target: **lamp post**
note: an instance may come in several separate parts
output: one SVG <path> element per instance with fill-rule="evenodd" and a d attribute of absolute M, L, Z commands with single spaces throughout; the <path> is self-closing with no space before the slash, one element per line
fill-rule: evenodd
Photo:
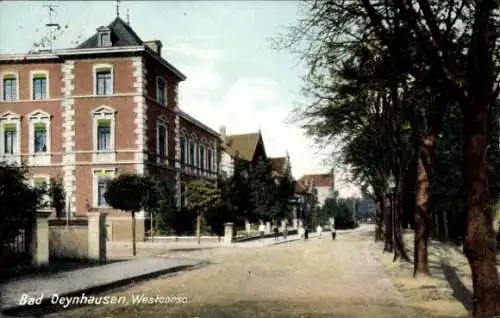
<path fill-rule="evenodd" d="M 395 219 L 395 210 L 396 212 L 395 206 L 395 202 L 396 184 L 395 179 L 393 175 L 390 175 L 389 179 L 388 180 L 388 185 L 390 189 L 391 193 L 390 194 L 390 206 L 392 226 L 392 242 L 393 250 L 395 247 Z"/>

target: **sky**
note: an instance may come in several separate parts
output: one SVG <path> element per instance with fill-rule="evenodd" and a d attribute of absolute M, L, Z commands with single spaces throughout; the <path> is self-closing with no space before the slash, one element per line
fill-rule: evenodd
<path fill-rule="evenodd" d="M 126 21 L 128 12 L 130 25 L 143 41 L 160 40 L 163 44 L 162 56 L 188 77 L 179 87 L 179 107 L 218 132 L 221 126 L 225 126 L 228 134 L 237 134 L 261 131 L 268 156 L 281 157 L 289 152 L 294 178 L 300 178 L 303 174 L 328 173 L 332 167 L 325 163 L 328 152 L 315 146 L 311 138 L 304 135 L 304 131 L 289 120 L 292 110 L 304 100 L 300 93 L 301 76 L 306 72 L 298 57 L 287 51 L 272 50 L 270 39 L 286 31 L 287 26 L 295 24 L 302 14 L 297 1 L 120 1 L 120 16 Z M 116 1 L 1 1 L 0 6 L 0 53 L 22 53 L 33 49 L 33 44 L 49 32 L 45 25 L 49 20 L 49 9 L 43 5 L 51 4 L 56 5 L 52 21 L 68 28 L 54 42 L 54 49 L 75 47 L 75 41 L 81 42 L 95 33 L 97 27 L 109 24 L 116 16 Z M 358 193 L 357 189 L 343 180 L 344 173 L 339 170 L 336 174 L 335 186 L 343 197 Z"/>

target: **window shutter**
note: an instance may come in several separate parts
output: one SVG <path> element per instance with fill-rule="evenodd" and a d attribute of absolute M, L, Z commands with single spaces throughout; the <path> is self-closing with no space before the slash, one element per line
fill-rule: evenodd
<path fill-rule="evenodd" d="M 3 126 L 4 131 L 16 131 L 17 125 L 14 123 L 4 123 Z"/>
<path fill-rule="evenodd" d="M 98 119 L 97 122 L 98 127 L 111 127 L 111 119 Z"/>
<path fill-rule="evenodd" d="M 106 170 L 99 170 L 95 172 L 96 176 L 101 177 L 111 177 L 112 175 L 112 171 Z"/>
<path fill-rule="evenodd" d="M 99 67 L 95 69 L 96 73 L 108 73 L 108 72 L 110 73 L 111 72 L 111 68 L 109 67 Z"/>
<path fill-rule="evenodd" d="M 47 75 L 43 73 L 37 73 L 33 75 L 33 79 L 46 79 L 47 77 Z"/>
<path fill-rule="evenodd" d="M 35 123 L 34 126 L 35 131 L 46 130 L 46 124 L 44 123 Z"/>

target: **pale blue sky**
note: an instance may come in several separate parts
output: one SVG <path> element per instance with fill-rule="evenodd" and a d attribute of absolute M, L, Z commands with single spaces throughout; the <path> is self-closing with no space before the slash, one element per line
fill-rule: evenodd
<path fill-rule="evenodd" d="M 305 137 L 300 129 L 285 122 L 295 103 L 302 101 L 299 91 L 304 70 L 298 63 L 297 58 L 288 52 L 271 50 L 269 39 L 281 33 L 286 25 L 294 24 L 300 16 L 299 1 L 142 1 L 121 1 L 120 6 L 120 16 L 127 20 L 127 8 L 130 13 L 130 25 L 143 41 L 160 40 L 163 44 L 162 56 L 184 73 L 188 79 L 180 85 L 180 107 L 218 132 L 220 125 L 226 125 L 228 134 L 252 132 L 261 128 L 268 156 L 284 156 L 287 148 L 291 156 L 293 175 L 298 178 L 304 174 L 328 172 L 330 167 L 322 166 L 322 159 L 310 139 Z M 48 8 L 43 7 L 48 1 L 1 1 L 0 6 L 0 53 L 21 53 L 33 49 L 32 44 L 49 32 L 44 25 L 49 21 Z M 71 43 L 80 37 L 81 41 L 91 36 L 100 25 L 108 25 L 116 16 L 116 1 L 51 1 L 56 7 L 54 22 L 68 26 L 67 31 L 55 41 L 55 48 L 67 48 L 75 46 Z M 341 193 L 346 195 L 352 191 L 344 184 Z"/>

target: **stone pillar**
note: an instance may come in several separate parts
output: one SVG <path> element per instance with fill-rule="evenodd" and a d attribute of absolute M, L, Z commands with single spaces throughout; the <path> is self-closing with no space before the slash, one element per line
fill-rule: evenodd
<path fill-rule="evenodd" d="M 265 224 L 266 228 L 265 229 L 266 233 L 271 233 L 271 222 L 266 222 Z"/>
<path fill-rule="evenodd" d="M 44 266 L 49 264 L 49 229 L 48 218 L 53 211 L 47 210 L 37 211 L 36 219 L 35 223 L 32 229 L 31 237 L 30 252 L 32 256 L 32 265 L 39 267 Z"/>
<path fill-rule="evenodd" d="M 247 220 L 245 218 L 245 229 L 248 234 L 251 230 L 251 223 Z"/>
<path fill-rule="evenodd" d="M 225 223 L 224 238 L 224 243 L 232 243 L 233 236 L 234 232 L 234 224 L 232 223 Z"/>
<path fill-rule="evenodd" d="M 285 219 L 281 221 L 281 229 L 284 230 L 287 225 L 287 220 Z"/>
<path fill-rule="evenodd" d="M 95 261 L 103 263 L 106 261 L 106 227 L 105 214 L 98 212 L 92 212 L 88 214 L 88 260 Z"/>

